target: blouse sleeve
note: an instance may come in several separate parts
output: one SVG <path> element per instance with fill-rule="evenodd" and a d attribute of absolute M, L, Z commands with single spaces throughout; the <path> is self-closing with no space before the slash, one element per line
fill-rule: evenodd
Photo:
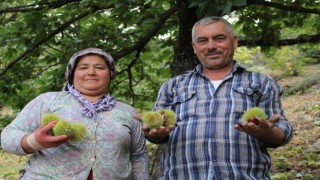
<path fill-rule="evenodd" d="M 50 102 L 50 98 L 52 94 L 48 93 L 39 96 L 34 99 L 28 103 L 16 117 L 9 125 L 4 128 L 1 134 L 1 147 L 7 152 L 19 155 L 27 155 L 22 148 L 21 143 L 21 139 L 27 134 L 34 132 L 40 125 L 40 120 L 41 116 L 47 108 L 47 103 L 45 102 Z"/>

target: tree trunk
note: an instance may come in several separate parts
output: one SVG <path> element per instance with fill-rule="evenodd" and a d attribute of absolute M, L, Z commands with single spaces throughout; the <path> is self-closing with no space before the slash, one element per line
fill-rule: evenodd
<path fill-rule="evenodd" d="M 194 24 L 197 20 L 196 8 L 188 8 L 188 0 L 179 1 L 180 5 L 179 6 L 178 12 L 179 26 L 179 33 L 174 50 L 174 59 L 171 67 L 172 69 L 172 76 L 174 76 L 185 73 L 186 71 L 194 69 L 194 68 L 199 62 L 195 54 L 194 53 L 192 46 L 192 35 L 191 37 L 192 28 Z"/>

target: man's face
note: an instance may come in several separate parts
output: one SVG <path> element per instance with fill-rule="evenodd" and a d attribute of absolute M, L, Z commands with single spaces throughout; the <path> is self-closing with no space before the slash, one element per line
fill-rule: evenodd
<path fill-rule="evenodd" d="M 195 40 L 192 44 L 195 53 L 203 66 L 204 70 L 211 70 L 222 69 L 229 66 L 233 65 L 233 57 L 235 48 L 237 48 L 238 42 L 237 37 L 232 37 L 230 33 L 227 31 L 226 27 L 223 22 L 209 23 L 211 24 L 201 25 L 197 26 L 195 30 Z"/>

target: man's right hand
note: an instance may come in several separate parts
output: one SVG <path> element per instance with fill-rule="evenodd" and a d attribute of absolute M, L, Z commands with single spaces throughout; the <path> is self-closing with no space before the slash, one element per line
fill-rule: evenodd
<path fill-rule="evenodd" d="M 142 129 L 144 132 L 147 139 L 153 143 L 159 144 L 164 143 L 167 141 L 170 133 L 174 128 L 174 126 L 169 126 L 167 127 L 163 126 L 158 129 L 150 129 L 147 125 L 143 124 Z M 138 120 L 141 121 L 142 117 L 142 114 L 137 114 L 137 113 L 133 115 L 133 119 L 134 118 Z"/>

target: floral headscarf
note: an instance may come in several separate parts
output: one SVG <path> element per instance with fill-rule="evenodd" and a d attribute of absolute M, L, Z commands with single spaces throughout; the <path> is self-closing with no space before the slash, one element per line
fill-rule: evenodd
<path fill-rule="evenodd" d="M 115 72 L 115 67 L 113 58 L 109 54 L 102 50 L 97 48 L 88 48 L 80 51 L 74 54 L 71 58 L 66 69 L 66 71 L 65 76 L 67 81 L 65 85 L 64 86 L 63 90 L 67 91 L 75 97 L 83 106 L 82 112 L 85 116 L 90 117 L 95 119 L 96 117 L 96 113 L 100 112 L 101 111 L 107 111 L 112 110 L 115 105 L 116 101 L 114 97 L 107 93 L 96 102 L 94 103 L 89 102 L 85 97 L 81 95 L 81 94 L 78 90 L 74 88 L 73 83 L 73 76 L 75 67 L 80 58 L 81 57 L 85 55 L 92 54 L 96 54 L 102 56 L 103 58 L 106 62 L 110 70 L 110 76 L 111 80 L 114 76 Z"/>

